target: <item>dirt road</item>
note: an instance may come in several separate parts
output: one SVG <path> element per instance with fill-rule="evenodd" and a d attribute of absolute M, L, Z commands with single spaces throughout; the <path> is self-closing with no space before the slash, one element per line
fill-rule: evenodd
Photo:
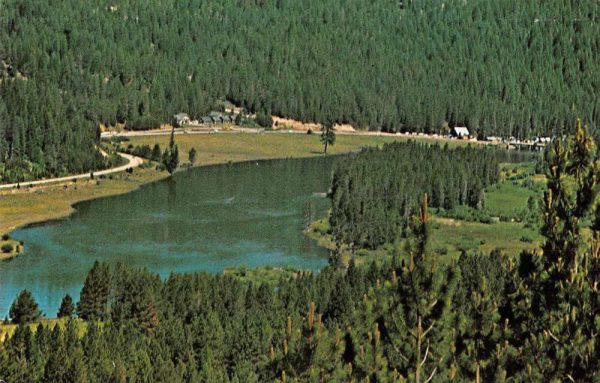
<path fill-rule="evenodd" d="M 59 182 L 71 181 L 77 179 L 90 178 L 90 172 L 81 174 L 57 178 L 45 179 L 41 180 L 8 184 L 0 184 L 0 189 L 9 189 L 17 187 L 18 184 L 21 187 L 33 186 Z M 100 176 L 123 171 L 130 167 L 133 168 L 142 164 L 143 160 L 142 158 L 123 153 L 117 153 L 122 157 L 129 161 L 127 164 L 117 167 L 109 169 L 93 172 L 94 176 Z"/>

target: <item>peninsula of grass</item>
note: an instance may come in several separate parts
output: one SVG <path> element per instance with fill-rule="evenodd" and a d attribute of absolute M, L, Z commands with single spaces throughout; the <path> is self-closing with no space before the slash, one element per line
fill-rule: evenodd
<path fill-rule="evenodd" d="M 313 134 L 285 133 L 230 133 L 208 134 L 179 134 L 174 137 L 179 149 L 180 164 L 185 165 L 189 163 L 188 158 L 189 151 L 193 148 L 197 151 L 196 165 L 211 165 L 224 163 L 266 159 L 311 157 L 323 155 L 323 145 L 318 132 Z M 357 151 L 366 146 L 376 146 L 395 141 L 406 141 L 411 137 L 388 135 L 384 136 L 359 134 L 353 135 L 338 135 L 334 145 L 328 148 L 327 155 L 334 155 Z M 168 145 L 170 139 L 169 135 L 158 135 L 154 136 L 130 136 L 128 142 L 122 142 L 123 147 L 129 144 L 136 146 L 145 144 L 153 147 L 156 143 L 164 150 Z M 458 145 L 459 141 L 452 141 L 451 144 Z"/>
<path fill-rule="evenodd" d="M 77 202 L 130 192 L 143 184 L 166 177 L 168 173 L 156 171 L 154 167 L 133 169 L 131 174 L 125 172 L 111 175 L 104 178 L 98 177 L 93 180 L 79 180 L 41 186 L 4 190 L 0 191 L 0 233 L 4 234 L 23 226 L 30 224 L 42 222 L 67 216 L 74 211 L 72 206 Z"/>

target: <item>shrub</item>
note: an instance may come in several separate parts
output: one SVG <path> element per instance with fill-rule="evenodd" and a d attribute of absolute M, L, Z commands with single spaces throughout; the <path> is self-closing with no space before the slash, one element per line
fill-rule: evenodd
<path fill-rule="evenodd" d="M 273 124 L 273 121 L 271 115 L 265 111 L 263 111 L 256 114 L 256 121 L 259 126 L 266 128 L 271 128 Z"/>
<path fill-rule="evenodd" d="M 0 249 L 2 252 L 3 253 L 10 253 L 12 252 L 14 248 L 12 244 L 3 244 Z"/>
<path fill-rule="evenodd" d="M 9 240 L 9 238 L 10 238 L 8 234 L 3 234 L 1 238 L 4 242 L 5 241 Z"/>
<path fill-rule="evenodd" d="M 530 237 L 526 235 L 523 235 L 520 239 L 521 242 L 528 243 L 532 243 L 533 241 L 534 240 Z"/>
<path fill-rule="evenodd" d="M 125 142 L 126 142 L 130 140 L 128 137 L 124 136 L 114 136 L 110 138 L 110 142 L 116 143 Z"/>

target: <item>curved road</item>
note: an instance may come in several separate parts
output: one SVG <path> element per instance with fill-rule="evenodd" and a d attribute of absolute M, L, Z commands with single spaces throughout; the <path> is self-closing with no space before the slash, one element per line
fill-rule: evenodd
<path fill-rule="evenodd" d="M 8 184 L 0 184 L 0 189 L 8 189 L 17 187 L 18 184 L 22 187 L 41 185 L 51 183 L 68 181 L 85 178 L 90 178 L 90 172 L 77 175 L 55 178 Z M 93 172 L 94 176 L 99 176 L 123 171 L 130 167 L 133 168 L 142 164 L 143 160 L 142 158 L 123 153 L 116 153 L 128 160 L 127 164 L 117 167 L 109 169 Z"/>

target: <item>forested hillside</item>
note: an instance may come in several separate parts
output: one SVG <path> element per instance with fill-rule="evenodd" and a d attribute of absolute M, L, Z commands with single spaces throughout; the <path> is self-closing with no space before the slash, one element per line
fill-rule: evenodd
<path fill-rule="evenodd" d="M 542 249 L 503 256 L 497 250 L 489 254 L 461 255 L 457 262 L 445 262 L 429 248 L 430 230 L 427 195 L 410 222 L 410 240 L 405 252 L 367 267 L 350 263 L 348 268 L 329 267 L 317 274 L 301 273 L 273 285 L 242 282 L 228 276 L 201 274 L 171 274 L 165 281 L 148 271 L 96 263 L 87 275 L 76 310 L 70 297 L 65 296 L 58 315 L 70 317 L 76 313 L 83 321 L 70 320 L 63 326 L 31 328 L 24 324 L 40 315 L 29 291 L 21 292 L 10 310 L 11 321 L 21 324 L 12 336 L 0 344 L 0 378 L 10 382 L 116 382 L 139 381 L 180 382 L 456 382 L 557 382 L 561 381 L 596 382 L 600 365 L 600 295 L 597 287 L 600 274 L 600 208 L 596 202 L 599 168 L 592 139 L 580 128 L 576 137 L 555 141 L 548 153 L 548 188 L 543 196 L 541 231 L 545 238 Z"/>
<path fill-rule="evenodd" d="M 215 107 L 215 100 L 225 97 L 251 111 L 271 113 L 308 121 L 341 121 L 361 128 L 390 130 L 445 131 L 448 125 L 465 124 L 476 134 L 527 136 L 552 134 L 580 115 L 594 131 L 600 116 L 599 86 L 600 10 L 597 1 L 450 0 L 446 1 L 414 0 L 394 1 L 280 0 L 171 1 L 49 2 L 5 0 L 0 13 L 0 172 L 6 167 L 38 176 L 95 167 L 97 160 L 92 153 L 98 123 L 155 126 L 181 110 L 197 117 Z"/>

